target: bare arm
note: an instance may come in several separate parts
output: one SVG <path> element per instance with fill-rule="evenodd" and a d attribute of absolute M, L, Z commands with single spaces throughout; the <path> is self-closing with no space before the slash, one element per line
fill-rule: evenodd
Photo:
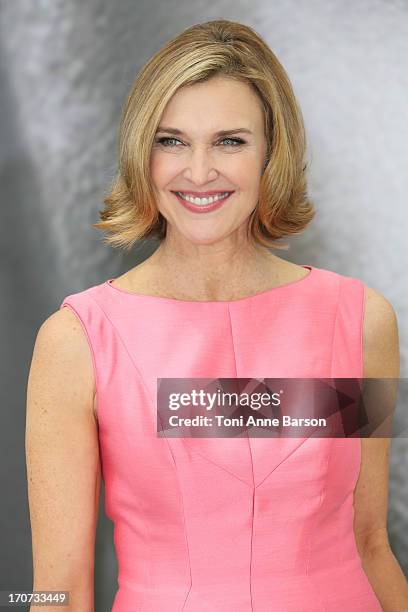
<path fill-rule="evenodd" d="M 390 438 L 362 438 L 362 454 L 360 474 L 354 494 L 355 521 L 354 526 L 357 545 L 365 572 L 385 612 L 408 612 L 408 586 L 404 575 L 393 553 L 389 543 L 387 529 L 388 489 L 388 471 L 390 444 Z M 364 378 L 399 378 L 399 344 L 397 320 L 392 306 L 382 295 L 367 286 L 366 291 L 366 305 L 363 334 L 364 366 Z"/>
<path fill-rule="evenodd" d="M 101 476 L 96 418 L 94 414 L 95 386 L 91 356 L 87 341 L 79 322 L 71 310 L 65 307 L 50 316 L 41 326 L 36 339 L 27 387 L 26 435 L 26 454 L 29 502 L 32 537 L 34 582 L 33 590 L 48 590 L 69 591 L 70 605 L 63 608 L 68 612 L 94 612 L 94 554 L 95 536 L 98 514 Z M 61 607 L 46 607 L 49 612 L 60 611 Z"/>

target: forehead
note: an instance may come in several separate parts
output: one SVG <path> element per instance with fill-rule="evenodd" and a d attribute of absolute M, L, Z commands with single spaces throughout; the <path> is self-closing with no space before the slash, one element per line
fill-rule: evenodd
<path fill-rule="evenodd" d="M 166 107 L 159 124 L 187 130 L 192 133 L 207 132 L 215 132 L 223 129 L 243 127 L 254 132 L 262 128 L 263 122 L 263 108 L 260 99 L 250 84 L 226 77 L 214 77 L 209 80 L 180 88 L 172 97 Z"/>

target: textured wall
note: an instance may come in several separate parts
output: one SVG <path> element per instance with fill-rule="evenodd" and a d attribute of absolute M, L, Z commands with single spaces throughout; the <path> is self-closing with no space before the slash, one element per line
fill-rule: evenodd
<path fill-rule="evenodd" d="M 291 250 L 283 256 L 300 263 L 324 267 L 359 278 L 384 294 L 394 306 L 399 320 L 401 344 L 401 376 L 407 377 L 408 292 L 406 285 L 406 237 L 408 232 L 405 197 L 407 191 L 406 150 L 408 123 L 405 103 L 407 86 L 407 3 L 403 0 L 287 0 L 239 2 L 166 1 L 40 0 L 0 0 L 0 98 L 1 116 L 0 165 L 2 190 L 1 259 L 3 298 L 0 302 L 4 321 L 2 407 L 1 449 L 2 491 L 8 490 L 1 507 L 1 537 L 10 538 L 0 557 L 1 588 L 31 588 L 31 549 L 26 498 L 24 444 L 25 386 L 35 334 L 42 321 L 58 307 L 62 297 L 115 275 L 147 256 L 148 251 L 136 251 L 128 258 L 102 244 L 102 235 L 91 228 L 101 204 L 102 194 L 116 167 L 116 140 L 120 109 L 131 82 L 144 62 L 169 38 L 195 22 L 222 17 L 247 23 L 264 37 L 288 71 L 303 110 L 309 142 L 310 192 L 319 212 L 305 235 L 291 239 Z M 389 530 L 393 548 L 402 566 L 408 571 L 407 502 L 407 439 L 393 440 L 390 473 Z M 98 528 L 96 570 L 96 610 L 109 610 L 115 586 L 116 563 L 112 547 L 110 522 L 101 515 Z"/>

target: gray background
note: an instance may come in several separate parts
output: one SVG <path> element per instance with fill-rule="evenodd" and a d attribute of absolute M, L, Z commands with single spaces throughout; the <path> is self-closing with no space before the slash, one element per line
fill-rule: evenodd
<path fill-rule="evenodd" d="M 401 0 L 325 0 L 227 1 L 207 2 L 103 0 L 3 0 L 0 4 L 0 65 L 1 279 L 3 294 L 0 304 L 3 327 L 1 365 L 2 371 L 1 482 L 2 486 L 1 525 L 0 589 L 30 589 L 32 585 L 31 547 L 27 501 L 24 444 L 26 382 L 36 333 L 42 322 L 57 309 L 63 297 L 114 276 L 138 263 L 154 250 L 155 244 L 126 256 L 102 243 L 102 234 L 90 227 L 97 220 L 104 190 L 116 167 L 116 143 L 120 111 L 126 94 L 140 67 L 163 43 L 191 24 L 222 17 L 252 25 L 273 49 L 288 72 L 303 111 L 309 143 L 310 175 L 309 191 L 319 213 L 303 235 L 290 240 L 290 251 L 277 253 L 297 263 L 314 265 L 359 278 L 380 292 L 394 305 L 399 321 L 401 349 L 401 377 L 407 377 L 408 292 L 406 285 L 407 190 L 407 25 L 408 3 Z M 389 497 L 389 532 L 393 549 L 404 570 L 408 571 L 407 488 L 407 438 L 392 440 Z M 110 610 L 116 584 L 116 562 L 112 542 L 112 526 L 101 510 L 97 536 L 95 581 L 96 611 Z"/>

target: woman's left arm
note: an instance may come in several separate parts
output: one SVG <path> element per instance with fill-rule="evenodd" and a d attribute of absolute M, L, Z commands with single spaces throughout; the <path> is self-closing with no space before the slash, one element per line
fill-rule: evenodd
<path fill-rule="evenodd" d="M 408 612 L 408 583 L 400 566 L 394 555 L 389 542 L 387 528 L 388 496 L 388 474 L 390 443 L 390 437 L 381 438 L 361 438 L 361 468 L 354 494 L 354 529 L 356 542 L 364 570 L 381 605 L 384 612 Z M 397 319 L 393 307 L 380 293 L 365 285 L 365 305 L 363 333 L 364 378 L 399 378 L 400 372 L 399 339 Z"/>

